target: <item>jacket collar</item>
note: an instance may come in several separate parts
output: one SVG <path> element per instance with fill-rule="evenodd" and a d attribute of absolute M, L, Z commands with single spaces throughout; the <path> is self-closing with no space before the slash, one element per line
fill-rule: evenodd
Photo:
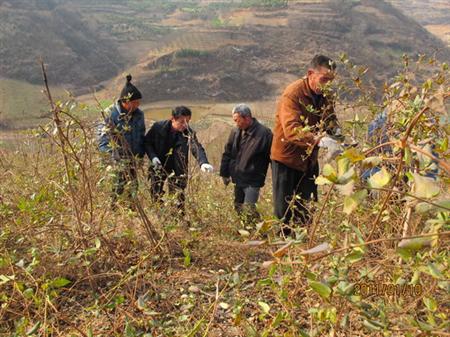
<path fill-rule="evenodd" d="M 128 112 L 125 110 L 124 110 L 120 101 L 119 99 L 115 104 L 115 108 L 119 114 L 120 115 L 128 115 Z M 139 114 L 144 113 L 138 108 L 129 115 L 131 118 L 138 115 Z"/>
<path fill-rule="evenodd" d="M 306 76 L 304 77 L 305 89 L 305 95 L 312 99 L 312 100 L 316 100 L 321 97 L 325 97 L 324 96 L 323 94 L 317 94 L 312 90 L 310 86 L 308 77 Z"/>
<path fill-rule="evenodd" d="M 244 131 L 250 135 L 252 135 L 255 131 L 257 127 L 257 123 L 258 125 L 259 123 L 256 118 L 251 118 L 253 119 L 253 123 L 245 130 L 242 131 Z"/>
<path fill-rule="evenodd" d="M 160 131 L 162 135 L 163 134 L 171 132 L 172 128 L 172 124 L 170 119 L 162 121 L 162 127 Z M 193 132 L 191 128 L 189 126 L 185 131 L 181 132 L 176 131 L 175 133 L 188 134 Z"/>

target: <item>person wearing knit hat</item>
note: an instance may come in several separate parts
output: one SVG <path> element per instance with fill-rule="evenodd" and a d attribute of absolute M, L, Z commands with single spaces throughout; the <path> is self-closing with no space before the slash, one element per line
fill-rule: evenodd
<path fill-rule="evenodd" d="M 140 100 L 142 99 L 142 95 L 140 91 L 131 83 L 132 77 L 130 74 L 126 76 L 126 83 L 122 90 L 120 94 L 120 99 L 123 101 L 133 101 Z"/>
<path fill-rule="evenodd" d="M 131 83 L 132 75 L 127 75 L 125 84 L 120 93 L 120 98 L 111 106 L 105 112 L 105 120 L 102 124 L 99 134 L 99 150 L 112 156 L 114 172 L 114 179 L 112 201 L 114 208 L 119 195 L 123 194 L 126 185 L 130 185 L 129 196 L 133 197 L 137 190 L 137 180 L 136 163 L 143 157 L 145 152 L 144 147 L 145 125 L 144 113 L 139 108 L 142 97 L 141 92 Z"/>

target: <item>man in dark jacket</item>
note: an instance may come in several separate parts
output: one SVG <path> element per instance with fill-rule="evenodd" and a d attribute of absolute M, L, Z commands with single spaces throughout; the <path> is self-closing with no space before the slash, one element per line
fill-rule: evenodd
<path fill-rule="evenodd" d="M 145 152 L 144 149 L 145 124 L 144 114 L 139 108 L 142 95 L 138 89 L 131 82 L 133 76 L 129 75 L 126 78 L 126 83 L 121 92 L 119 100 L 105 111 L 105 121 L 101 125 L 99 132 L 99 150 L 104 153 L 111 155 L 113 164 L 114 174 L 113 192 L 112 201 L 114 207 L 118 196 L 123 194 L 126 184 L 130 184 L 131 190 L 130 195 L 133 196 L 137 191 L 137 183 L 136 160 L 143 157 Z"/>
<path fill-rule="evenodd" d="M 198 140 L 194 131 L 189 127 L 189 123 L 192 113 L 190 109 L 184 106 L 179 106 L 172 110 L 172 119 L 155 122 L 145 137 L 145 150 L 151 162 L 149 170 L 149 178 L 151 185 L 151 194 L 154 201 L 159 201 L 163 194 L 163 187 L 166 180 L 168 181 L 169 193 L 177 193 L 178 202 L 177 207 L 184 215 L 184 208 L 185 198 L 184 189 L 186 188 L 188 179 L 188 163 L 189 151 L 196 158 L 203 172 L 212 172 L 213 168 L 208 162 L 205 150 Z"/>
<path fill-rule="evenodd" d="M 322 55 L 316 55 L 312 60 L 306 77 L 293 82 L 287 87 L 278 101 L 271 152 L 273 183 L 273 199 L 275 215 L 287 225 L 291 219 L 297 224 L 308 224 L 310 217 L 304 203 L 312 198 L 317 201 L 317 186 L 314 179 L 319 173 L 318 160 L 318 145 L 324 132 L 334 135 L 339 128 L 332 103 L 327 95 L 323 93 L 325 87 L 334 79 L 336 64 L 329 58 Z M 289 234 L 291 230 L 286 226 L 283 230 L 284 234 Z"/>
<path fill-rule="evenodd" d="M 256 209 L 256 203 L 259 197 L 260 188 L 264 186 L 267 171 L 270 160 L 270 151 L 272 139 L 272 132 L 266 127 L 253 118 L 249 107 L 244 104 L 239 104 L 232 109 L 232 116 L 236 126 L 231 132 L 222 157 L 220 170 L 220 174 L 223 179 L 224 184 L 227 185 L 232 181 L 235 185 L 234 190 L 235 197 L 234 202 L 236 212 L 241 216 L 246 223 L 256 222 L 260 220 L 260 216 Z"/>

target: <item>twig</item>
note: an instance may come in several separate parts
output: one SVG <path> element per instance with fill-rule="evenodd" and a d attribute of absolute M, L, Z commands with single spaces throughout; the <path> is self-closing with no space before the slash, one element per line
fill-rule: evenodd
<path fill-rule="evenodd" d="M 450 236 L 450 231 L 444 231 L 446 232 L 428 234 L 411 236 L 405 237 L 400 237 L 390 238 L 378 239 L 369 241 L 359 244 L 352 245 L 334 250 L 322 256 L 316 258 L 311 261 L 314 261 L 319 260 L 330 255 L 351 249 L 364 246 L 370 245 L 376 243 L 392 241 L 397 241 L 405 239 L 409 239 L 420 238 L 438 236 L 438 237 L 445 236 Z"/>
<path fill-rule="evenodd" d="M 395 241 L 418 238 L 432 237 L 434 236 L 443 237 L 450 236 L 450 231 L 444 231 L 446 232 L 427 234 L 411 236 L 389 238 L 379 239 L 368 241 L 360 244 L 356 244 L 340 248 L 330 251 L 327 253 L 311 260 L 311 262 L 317 261 L 322 259 L 328 256 L 345 251 L 351 249 L 370 245 L 375 243 Z M 277 261 L 278 264 L 290 265 L 294 265 L 299 264 L 303 265 L 306 263 L 303 261 L 297 261 L 283 262 Z"/>
<path fill-rule="evenodd" d="M 405 149 L 407 145 L 407 141 L 413 129 L 418 122 L 420 118 L 430 107 L 425 107 L 419 112 L 418 112 L 409 125 L 405 133 L 400 142 L 401 147 L 401 151 L 399 155 L 399 164 L 397 170 L 393 179 L 392 180 L 391 189 L 387 193 L 385 198 L 374 222 L 368 236 L 367 236 L 366 240 L 370 240 L 376 229 L 381 220 L 382 216 L 387 204 L 391 197 L 393 192 L 392 191 L 396 185 L 399 179 L 401 171 L 402 171 L 404 162 Z"/>
<path fill-rule="evenodd" d="M 308 248 L 311 248 L 314 242 L 314 238 L 316 229 L 319 222 L 321 218 L 330 196 L 335 184 L 333 183 L 330 187 L 325 198 L 323 202 L 322 207 L 318 216 L 316 217 L 314 217 L 313 225 L 311 231 L 310 238 L 308 246 Z"/>
<path fill-rule="evenodd" d="M 216 284 L 215 300 L 213 310 L 211 316 L 211 317 L 206 328 L 206 330 L 203 335 L 203 337 L 206 337 L 210 328 L 211 325 L 214 319 L 215 315 L 217 311 L 218 302 L 220 297 L 219 296 L 219 279 Z M 226 288 L 225 286 L 224 289 Z"/>
<path fill-rule="evenodd" d="M 408 145 L 413 151 L 418 152 L 430 158 L 435 161 L 450 175 L 450 164 L 444 160 L 438 158 L 432 154 L 412 144 L 408 144 Z"/>

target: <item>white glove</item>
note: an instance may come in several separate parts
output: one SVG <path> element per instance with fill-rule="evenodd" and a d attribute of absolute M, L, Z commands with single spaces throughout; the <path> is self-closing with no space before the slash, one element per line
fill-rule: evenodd
<path fill-rule="evenodd" d="M 210 173 L 213 172 L 213 166 L 207 163 L 205 163 L 201 165 L 201 171 L 204 172 Z"/>
<path fill-rule="evenodd" d="M 342 149 L 340 143 L 339 143 L 335 140 L 329 137 L 325 136 L 325 137 L 321 138 L 318 145 L 320 147 L 326 149 L 326 154 L 323 159 L 326 164 L 335 158 L 340 154 L 342 153 Z"/>
<path fill-rule="evenodd" d="M 325 136 L 321 138 L 318 144 L 318 146 L 324 148 L 333 149 L 339 146 L 336 140 L 326 136 Z"/>
<path fill-rule="evenodd" d="M 161 167 L 162 166 L 161 163 L 160 159 L 158 157 L 154 157 L 152 160 L 152 162 L 153 166 L 157 169 Z"/>

